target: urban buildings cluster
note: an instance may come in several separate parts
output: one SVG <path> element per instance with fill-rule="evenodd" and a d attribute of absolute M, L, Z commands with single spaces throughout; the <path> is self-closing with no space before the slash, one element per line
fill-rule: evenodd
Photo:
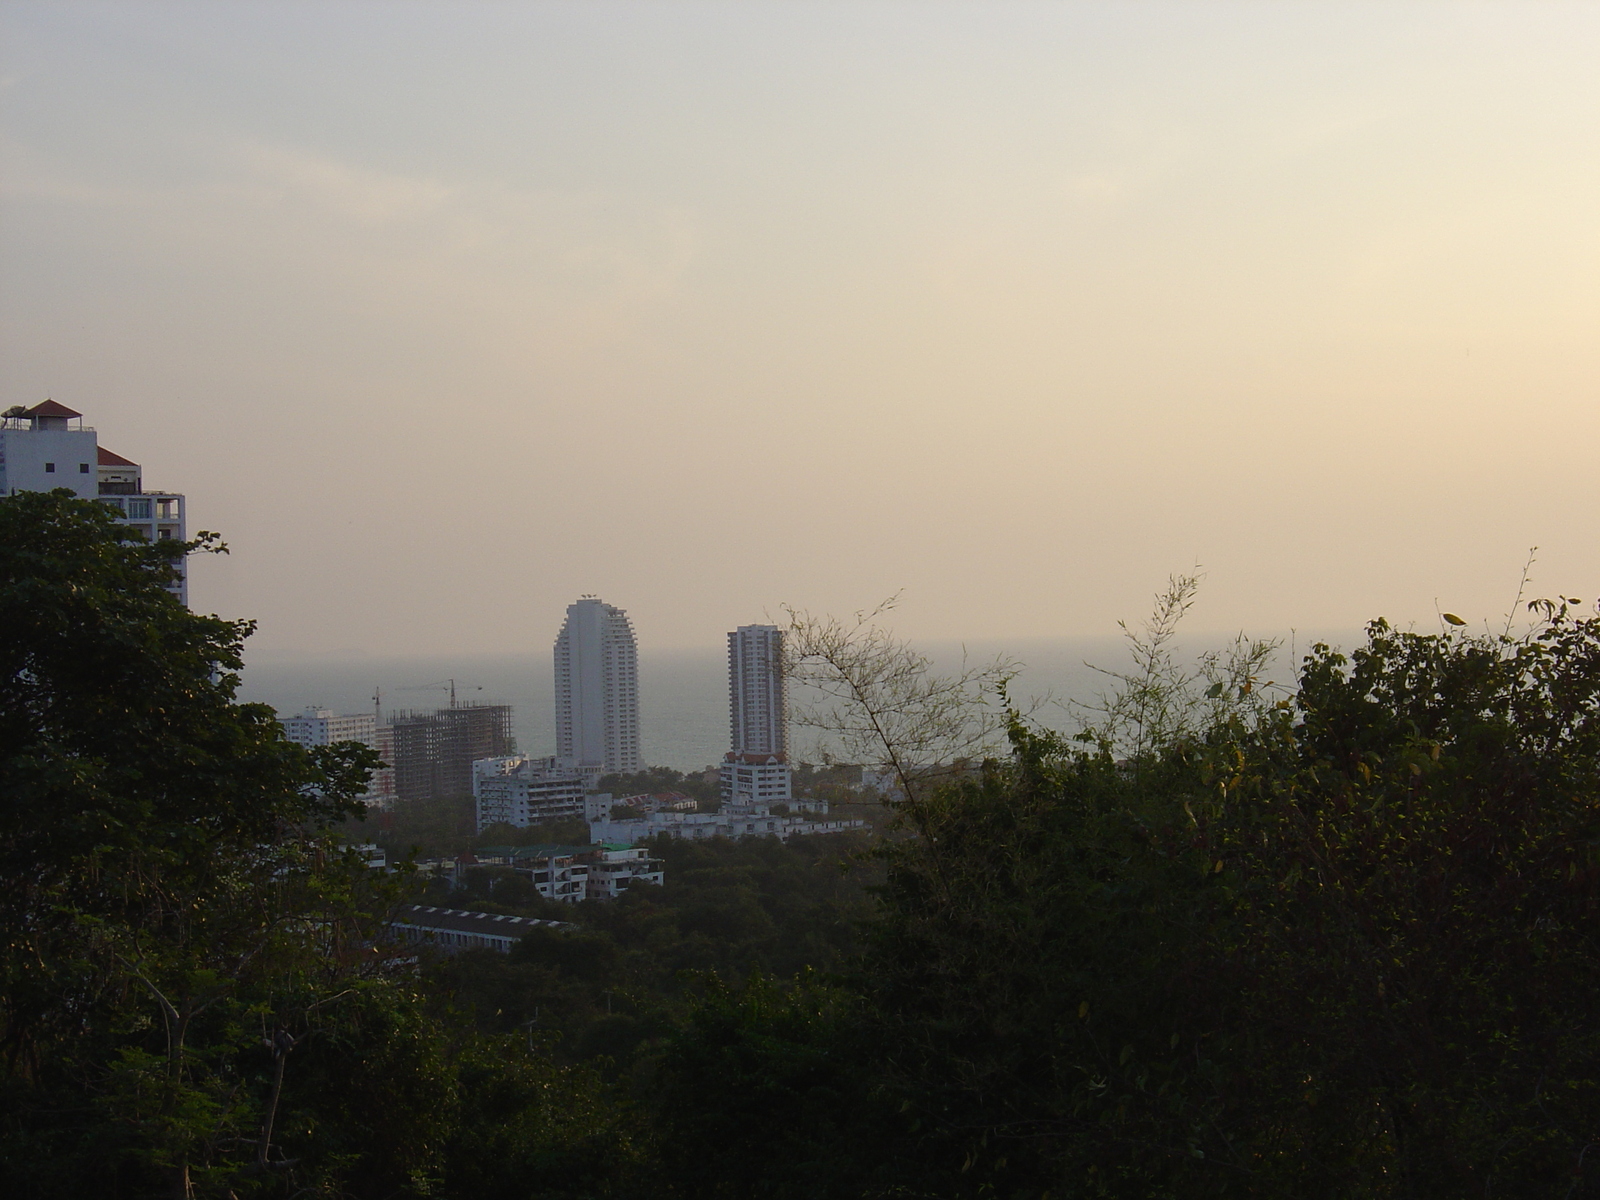
<path fill-rule="evenodd" d="M 788 745 L 782 630 L 770 625 L 742 626 L 728 634 L 730 747 L 718 769 L 721 803 L 715 812 L 701 812 L 687 797 L 613 796 L 597 791 L 600 778 L 642 770 L 637 641 L 626 611 L 587 594 L 568 607 L 554 644 L 555 755 L 517 755 L 509 705 L 457 703 L 452 681 L 448 708 L 383 712 L 376 694 L 371 712 L 341 714 L 317 705 L 280 719 L 286 738 L 309 749 L 352 740 L 373 747 L 382 761 L 363 800 L 380 811 L 402 802 L 473 798 L 478 833 L 502 826 L 522 828 L 581 818 L 587 823 L 591 840 L 587 846 L 500 847 L 461 857 L 451 869 L 495 865 L 527 876 L 544 897 L 560 901 L 613 898 L 635 882 L 661 883 L 663 865 L 638 844 L 656 835 L 693 839 L 794 836 L 860 827 L 861 821 L 827 821 L 827 803 L 793 797 Z M 99 445 L 97 432 L 73 409 L 47 399 L 29 409 L 18 405 L 0 414 L 0 495 L 62 488 L 105 505 L 119 521 L 149 540 L 188 539 L 185 495 L 145 489 L 140 465 Z M 409 936 L 440 937 L 452 945 L 508 945 L 508 927 L 482 928 L 482 915 L 418 908 L 405 924 Z M 169 591 L 187 605 L 187 574 L 181 564 Z"/>
<path fill-rule="evenodd" d="M 381 810 L 388 810 L 398 801 L 423 801 L 472 795 L 474 763 L 483 757 L 510 754 L 516 747 L 510 733 L 511 707 L 504 705 L 462 704 L 429 712 L 397 711 L 385 718 L 377 706 L 369 713 L 340 714 L 312 705 L 296 716 L 279 717 L 287 738 L 309 748 L 344 740 L 364 743 L 376 750 L 385 766 L 374 773 L 365 802 Z"/>
<path fill-rule="evenodd" d="M 525 828 L 581 819 L 588 825 L 591 854 L 570 854 L 571 862 L 529 867 L 542 893 L 559 900 L 609 897 L 633 880 L 655 881 L 659 873 L 635 847 L 655 836 L 693 839 L 797 836 L 860 828 L 864 821 L 829 819 L 826 801 L 795 798 L 788 755 L 787 701 L 781 629 L 770 625 L 741 626 L 728 634 L 729 748 L 718 768 L 721 804 L 704 813 L 688 797 L 622 796 L 598 792 L 600 778 L 642 770 L 636 637 L 625 610 L 586 595 L 569 606 L 553 646 L 556 754 L 545 756 L 518 755 L 509 734 L 511 709 L 503 705 L 456 705 L 430 713 L 347 715 L 314 708 L 284 722 L 288 735 L 307 746 L 345 737 L 375 746 L 390 766 L 374 780 L 373 801 L 383 807 L 410 800 L 471 796 L 479 835 L 501 826 Z M 528 855 L 506 851 L 504 866 L 520 864 Z"/>

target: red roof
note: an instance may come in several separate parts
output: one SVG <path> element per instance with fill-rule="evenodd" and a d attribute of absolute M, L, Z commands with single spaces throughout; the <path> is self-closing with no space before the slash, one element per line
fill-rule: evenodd
<path fill-rule="evenodd" d="M 79 418 L 83 414 L 48 399 L 26 411 L 24 415 L 30 417 L 56 417 Z"/>
<path fill-rule="evenodd" d="M 119 466 L 135 467 L 139 465 L 102 447 L 98 447 L 98 466 Z"/>

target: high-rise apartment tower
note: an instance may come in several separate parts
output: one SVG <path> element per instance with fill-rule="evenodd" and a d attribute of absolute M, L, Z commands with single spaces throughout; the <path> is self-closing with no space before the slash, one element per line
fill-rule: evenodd
<path fill-rule="evenodd" d="M 787 762 L 786 693 L 782 659 L 783 634 L 776 626 L 757 625 L 740 627 L 728 635 L 731 749 L 720 768 L 722 797 L 726 805 L 786 803 L 791 799 L 791 776 Z"/>
<path fill-rule="evenodd" d="M 642 769 L 639 735 L 636 641 L 626 611 L 587 595 L 568 607 L 566 618 L 554 646 L 557 757 L 581 771 L 634 772 Z"/>
<path fill-rule="evenodd" d="M 752 625 L 740 627 L 728 635 L 731 749 L 736 753 L 785 754 L 787 749 L 786 728 L 786 694 L 782 665 L 783 633 L 777 626 Z"/>

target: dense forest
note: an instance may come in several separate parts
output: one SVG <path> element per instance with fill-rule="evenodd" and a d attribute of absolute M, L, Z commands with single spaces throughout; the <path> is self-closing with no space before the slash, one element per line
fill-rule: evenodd
<path fill-rule="evenodd" d="M 1600 987 L 1600 623 L 1570 597 L 1533 603 L 1523 626 L 1476 634 L 1447 613 L 1437 633 L 1404 632 L 1377 621 L 1353 651 L 1315 645 L 1281 686 L 1262 674 L 1269 648 L 1244 644 L 1180 670 L 1170 641 L 1192 585 L 1178 580 L 1132 643 L 1135 664 L 1071 737 L 1040 728 L 1006 706 L 1002 678 L 944 681 L 881 631 L 796 618 L 796 667 L 857 706 L 832 718 L 841 733 L 874 732 L 897 781 L 875 837 L 653 846 L 668 865 L 666 886 L 560 910 L 575 930 L 540 930 L 507 954 L 418 955 L 383 936 L 391 908 L 441 885 L 371 870 L 343 848 L 373 756 L 351 744 L 309 753 L 285 741 L 269 709 L 234 702 L 247 624 L 189 614 L 162 589 L 183 555 L 221 547 L 134 542 L 99 506 L 58 493 L 0 498 L 0 795 L 4 995 L 0 1012 L 0 1184 L 8 1195 L 51 1197 L 915 1197 L 1570 1197 L 1600 1195 L 1600 1034 L 1592 1009 Z M 547 915 L 519 878 L 479 869 L 448 899 L 458 907 Z M 971 683 L 998 687 L 974 708 Z"/>

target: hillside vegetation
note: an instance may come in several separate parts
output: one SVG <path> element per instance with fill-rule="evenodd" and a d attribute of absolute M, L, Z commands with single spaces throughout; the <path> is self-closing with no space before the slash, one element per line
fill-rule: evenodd
<path fill-rule="evenodd" d="M 189 614 L 163 588 L 187 546 L 136 542 L 97 505 L 58 493 L 0 498 L 0 802 L 2 806 L 0 1188 L 25 1197 L 871 1198 L 1572 1197 L 1600 1195 L 1600 1028 L 1600 623 L 1571 598 L 1534 603 L 1526 631 L 1474 634 L 1448 613 L 1438 633 L 1400 632 L 1378 621 L 1349 653 L 1315 645 L 1282 686 L 1261 675 L 1270 648 L 1241 644 L 1182 673 L 1169 647 L 1192 584 L 1176 580 L 1103 708 L 1072 738 L 1035 727 L 991 692 L 986 709 L 882 632 L 798 620 L 804 668 L 861 704 L 834 724 L 843 737 L 878 728 L 897 779 L 889 837 L 656 846 L 668 883 L 610 905 L 560 909 L 576 930 L 539 932 L 507 955 L 415 956 L 382 936 L 393 905 L 423 895 L 414 877 L 371 872 L 339 846 L 373 758 L 355 745 L 308 752 L 285 741 L 269 710 L 233 701 L 247 625 Z M 450 904 L 551 915 L 518 878 L 482 870 Z"/>

